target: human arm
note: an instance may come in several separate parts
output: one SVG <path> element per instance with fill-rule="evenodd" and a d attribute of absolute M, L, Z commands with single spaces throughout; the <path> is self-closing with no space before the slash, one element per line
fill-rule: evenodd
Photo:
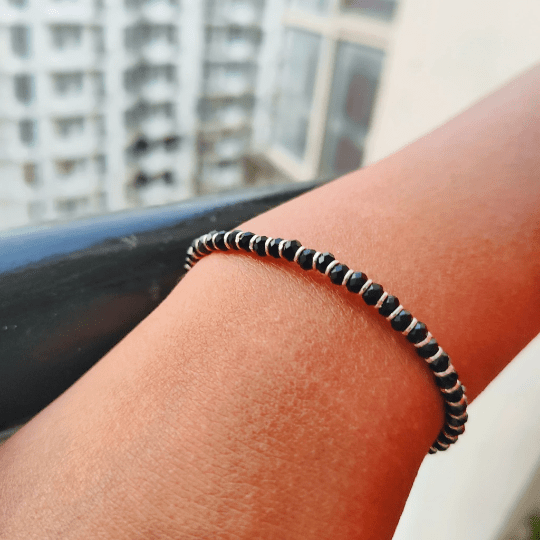
<path fill-rule="evenodd" d="M 160 307 L 79 381 L 10 440 L 0 451 L 0 538 L 357 538 L 390 538 L 421 461 L 442 425 L 442 400 L 426 368 L 408 344 L 369 308 L 315 274 L 308 274 L 284 264 L 235 253 L 210 255 L 193 269 Z M 300 239 L 306 246 L 332 251 L 338 259 L 381 283 L 428 326 L 451 357 L 470 398 L 474 398 L 540 329 L 539 301 L 540 254 L 540 116 L 538 98 L 540 72 L 537 68 L 428 136 L 380 162 L 324 186 L 243 224 L 240 228 L 262 234 Z"/>

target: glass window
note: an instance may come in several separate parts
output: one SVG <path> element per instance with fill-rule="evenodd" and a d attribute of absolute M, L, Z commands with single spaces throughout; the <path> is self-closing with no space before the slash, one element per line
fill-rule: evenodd
<path fill-rule="evenodd" d="M 364 143 L 369 129 L 384 56 L 382 51 L 350 43 L 340 43 L 337 50 L 337 57 L 327 122 L 321 165 L 321 176 L 341 175 L 360 167 L 363 160 Z"/>
<path fill-rule="evenodd" d="M 52 38 L 54 47 L 58 49 L 74 49 L 80 46 L 82 39 L 82 31 L 83 27 L 79 25 L 55 25 L 51 27 Z"/>
<path fill-rule="evenodd" d="M 80 197 L 76 198 L 63 199 L 55 201 L 55 208 L 58 213 L 63 217 L 71 217 L 83 213 L 87 211 L 89 207 L 89 201 L 88 197 Z"/>
<path fill-rule="evenodd" d="M 75 118 L 59 119 L 55 121 L 55 125 L 56 131 L 59 136 L 63 138 L 67 138 L 80 135 L 84 132 L 84 117 L 73 117 Z"/>
<path fill-rule="evenodd" d="M 127 91 L 138 91 L 142 85 L 160 80 L 164 80 L 168 82 L 174 82 L 176 79 L 176 66 L 167 64 L 162 65 L 138 64 L 140 65 L 128 70 L 124 74 L 124 85 Z"/>
<path fill-rule="evenodd" d="M 32 101 L 33 97 L 33 77 L 30 75 L 24 74 L 26 75 L 18 75 L 14 77 L 14 87 L 15 96 L 20 103 L 28 104 Z"/>
<path fill-rule="evenodd" d="M 342 9 L 346 11 L 356 12 L 380 18 L 386 20 L 391 20 L 394 14 L 396 4 L 396 0 L 342 0 Z"/>
<path fill-rule="evenodd" d="M 94 72 L 91 76 L 92 83 L 94 91 L 95 96 L 98 98 L 103 98 L 105 95 L 105 87 L 104 74 L 101 72 Z"/>
<path fill-rule="evenodd" d="M 128 49 L 136 50 L 153 41 L 163 40 L 171 44 L 177 43 L 177 34 L 175 25 L 153 24 L 143 22 L 125 29 L 125 44 Z"/>
<path fill-rule="evenodd" d="M 95 27 L 93 30 L 94 49 L 96 53 L 100 54 L 104 53 L 105 49 L 105 42 L 103 28 L 101 27 Z"/>
<path fill-rule="evenodd" d="M 273 138 L 276 143 L 291 152 L 301 160 L 304 156 L 313 97 L 313 93 L 319 57 L 321 38 L 308 32 L 288 29 L 285 35 L 285 43 L 283 59 L 279 81 Z"/>
<path fill-rule="evenodd" d="M 22 165 L 23 173 L 23 178 L 25 183 L 30 186 L 34 186 L 38 183 L 37 173 L 37 169 L 36 164 L 32 163 L 26 163 Z"/>
<path fill-rule="evenodd" d="M 98 173 L 99 174 L 105 174 L 106 172 L 106 156 L 102 155 L 98 155 L 95 159 L 96 169 Z"/>
<path fill-rule="evenodd" d="M 77 94 L 81 93 L 83 88 L 83 72 L 74 72 L 72 73 L 60 73 L 52 75 L 54 90 L 58 95 Z"/>
<path fill-rule="evenodd" d="M 35 141 L 35 120 L 26 119 L 19 122 L 19 127 L 20 141 L 29 146 L 33 145 Z"/>
<path fill-rule="evenodd" d="M 64 177 L 68 177 L 76 174 L 84 172 L 86 167 L 86 159 L 83 158 L 81 159 L 59 160 L 55 161 L 55 169 L 58 176 Z"/>
<path fill-rule="evenodd" d="M 12 26 L 10 30 L 11 36 L 11 41 L 12 49 L 14 54 L 20 57 L 25 57 L 29 55 L 30 51 L 30 28 L 26 26 L 20 25 Z"/>

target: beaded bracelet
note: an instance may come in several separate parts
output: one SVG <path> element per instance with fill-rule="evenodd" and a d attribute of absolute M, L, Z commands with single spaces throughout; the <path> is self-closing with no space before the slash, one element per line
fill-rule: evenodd
<path fill-rule="evenodd" d="M 464 425 L 468 419 L 465 387 L 461 383 L 448 355 L 442 349 L 424 324 L 412 316 L 410 312 L 404 309 L 397 298 L 384 291 L 382 286 L 369 279 L 365 273 L 355 271 L 337 261 L 331 253 L 317 251 L 304 247 L 296 240 L 288 240 L 257 235 L 237 229 L 230 231 L 212 231 L 195 239 L 188 250 L 184 268 L 189 271 L 197 261 L 214 251 L 242 250 L 256 254 L 262 257 L 267 256 L 284 259 L 298 264 L 303 270 L 316 270 L 328 276 L 333 284 L 344 286 L 352 293 L 360 295 L 367 305 L 375 307 L 381 315 L 388 320 L 395 331 L 401 332 L 416 349 L 418 355 L 427 362 L 433 373 L 435 381 L 443 397 L 446 413 L 444 426 L 429 450 L 430 454 L 446 450 L 465 430 Z"/>

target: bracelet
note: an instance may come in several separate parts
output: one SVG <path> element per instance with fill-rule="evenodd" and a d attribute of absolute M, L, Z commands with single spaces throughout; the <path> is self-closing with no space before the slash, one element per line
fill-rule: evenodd
<path fill-rule="evenodd" d="M 269 256 L 298 264 L 304 270 L 316 270 L 328 276 L 333 284 L 344 286 L 352 293 L 360 295 L 367 305 L 375 307 L 381 315 L 387 319 L 394 330 L 402 333 L 416 349 L 417 354 L 427 362 L 434 375 L 434 379 L 443 397 L 445 408 L 445 423 L 437 438 L 429 450 L 430 454 L 446 450 L 465 430 L 465 424 L 468 418 L 465 388 L 461 383 L 448 355 L 439 345 L 423 322 L 418 321 L 402 306 L 397 298 L 384 291 L 382 286 L 369 279 L 365 273 L 355 271 L 340 262 L 329 252 L 321 252 L 306 248 L 297 240 L 285 240 L 281 238 L 273 238 L 235 229 L 231 231 L 212 231 L 195 239 L 188 249 L 184 267 L 188 272 L 201 259 L 214 251 L 242 250 L 262 256 Z"/>

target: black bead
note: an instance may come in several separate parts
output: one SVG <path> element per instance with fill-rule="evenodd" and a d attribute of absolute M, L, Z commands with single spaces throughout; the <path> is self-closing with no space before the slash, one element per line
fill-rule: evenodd
<path fill-rule="evenodd" d="M 204 237 L 199 237 L 199 238 L 195 240 L 192 244 L 194 251 L 197 251 L 202 254 L 207 254 L 211 251 L 204 245 Z"/>
<path fill-rule="evenodd" d="M 319 255 L 316 260 L 316 268 L 319 272 L 324 273 L 329 264 L 335 260 L 335 258 L 332 254 L 328 252 L 324 252 Z"/>
<path fill-rule="evenodd" d="M 458 389 L 455 391 L 451 393 L 445 394 L 445 397 L 446 401 L 451 402 L 451 403 L 460 401 L 464 394 L 462 386 L 460 385 Z"/>
<path fill-rule="evenodd" d="M 269 243 L 269 245 L 268 250 L 270 255 L 275 258 L 279 258 L 280 257 L 279 252 L 279 244 L 284 240 L 281 238 L 273 238 Z"/>
<path fill-rule="evenodd" d="M 433 447 L 438 449 L 440 451 L 445 451 L 447 448 L 440 443 L 441 442 L 437 441 L 433 444 Z"/>
<path fill-rule="evenodd" d="M 384 291 L 381 285 L 376 283 L 372 283 L 363 294 L 362 297 L 367 304 L 372 306 L 376 304 L 382 295 Z"/>
<path fill-rule="evenodd" d="M 296 253 L 301 246 L 300 242 L 296 240 L 290 240 L 285 242 L 282 252 L 284 258 L 289 261 L 293 261 Z"/>
<path fill-rule="evenodd" d="M 450 439 L 443 433 L 441 433 L 438 437 L 438 441 L 445 444 L 452 444 L 456 442 L 455 440 L 451 439 Z"/>
<path fill-rule="evenodd" d="M 304 249 L 297 259 L 297 261 L 301 268 L 305 270 L 311 270 L 313 263 L 313 257 L 316 252 L 311 249 Z"/>
<path fill-rule="evenodd" d="M 445 430 L 449 435 L 454 436 L 458 436 L 464 433 L 466 427 L 462 426 L 456 427 L 447 425 L 446 427 L 445 425 Z"/>
<path fill-rule="evenodd" d="M 449 366 L 449 360 L 450 360 L 447 354 L 443 352 L 439 357 L 429 364 L 430 369 L 435 372 L 441 372 L 446 370 Z"/>
<path fill-rule="evenodd" d="M 399 299 L 395 296 L 389 295 L 384 301 L 381 307 L 379 308 L 379 312 L 382 316 L 387 317 L 400 305 Z"/>
<path fill-rule="evenodd" d="M 342 264 L 338 264 L 333 267 L 329 273 L 329 277 L 332 282 L 337 285 L 341 285 L 346 274 L 350 270 L 347 266 Z"/>
<path fill-rule="evenodd" d="M 446 402 L 445 405 L 446 411 L 455 416 L 459 416 L 465 412 L 467 407 L 466 404 L 450 403 Z"/>
<path fill-rule="evenodd" d="M 253 251 L 259 255 L 260 256 L 266 256 L 265 241 L 266 243 L 267 237 L 265 236 L 260 236 L 260 237 L 256 239 L 253 243 Z"/>
<path fill-rule="evenodd" d="M 443 377 L 435 377 L 435 381 L 438 387 L 448 389 L 454 387 L 458 379 L 458 377 L 457 373 L 453 372 Z"/>
<path fill-rule="evenodd" d="M 407 336 L 407 340 L 412 343 L 415 344 L 419 343 L 424 340 L 427 336 L 428 332 L 426 325 L 422 322 L 417 322 L 413 328 Z"/>
<path fill-rule="evenodd" d="M 358 293 L 367 280 L 367 275 L 362 272 L 356 272 L 352 274 L 347 282 L 346 286 L 349 291 L 353 293 Z"/>
<path fill-rule="evenodd" d="M 219 231 L 216 230 L 215 230 L 208 232 L 205 239 L 205 243 L 208 247 L 209 250 L 212 251 L 216 249 L 212 241 L 212 237 Z"/>
<path fill-rule="evenodd" d="M 236 243 L 232 240 L 236 238 L 236 237 L 241 231 L 237 229 L 236 229 L 232 231 L 231 232 L 228 237 L 228 243 L 231 247 L 233 249 L 237 250 L 239 249 Z"/>
<path fill-rule="evenodd" d="M 446 420 L 449 425 L 452 426 L 458 427 L 463 425 L 467 422 L 468 418 L 468 414 L 464 413 L 462 418 L 459 419 L 453 418 L 449 415 L 446 416 Z"/>
<path fill-rule="evenodd" d="M 225 242 L 224 238 L 227 231 L 220 231 L 215 237 L 214 242 L 215 246 L 220 250 L 223 251 L 227 251 L 228 249 L 226 245 L 225 246 Z"/>
<path fill-rule="evenodd" d="M 436 452 L 436 450 L 433 450 L 431 447 L 428 451 L 429 454 L 435 454 Z"/>
<path fill-rule="evenodd" d="M 246 232 L 239 238 L 238 243 L 239 247 L 248 252 L 250 251 L 249 246 L 250 240 L 255 236 L 254 233 L 248 232 Z"/>
<path fill-rule="evenodd" d="M 391 321 L 391 325 L 394 330 L 399 331 L 403 331 L 409 326 L 412 321 L 412 316 L 409 311 L 405 310 L 401 310 Z"/>
<path fill-rule="evenodd" d="M 438 350 L 438 343 L 433 337 L 428 343 L 421 347 L 417 349 L 417 353 L 420 357 L 424 358 L 428 358 L 436 354 Z"/>

